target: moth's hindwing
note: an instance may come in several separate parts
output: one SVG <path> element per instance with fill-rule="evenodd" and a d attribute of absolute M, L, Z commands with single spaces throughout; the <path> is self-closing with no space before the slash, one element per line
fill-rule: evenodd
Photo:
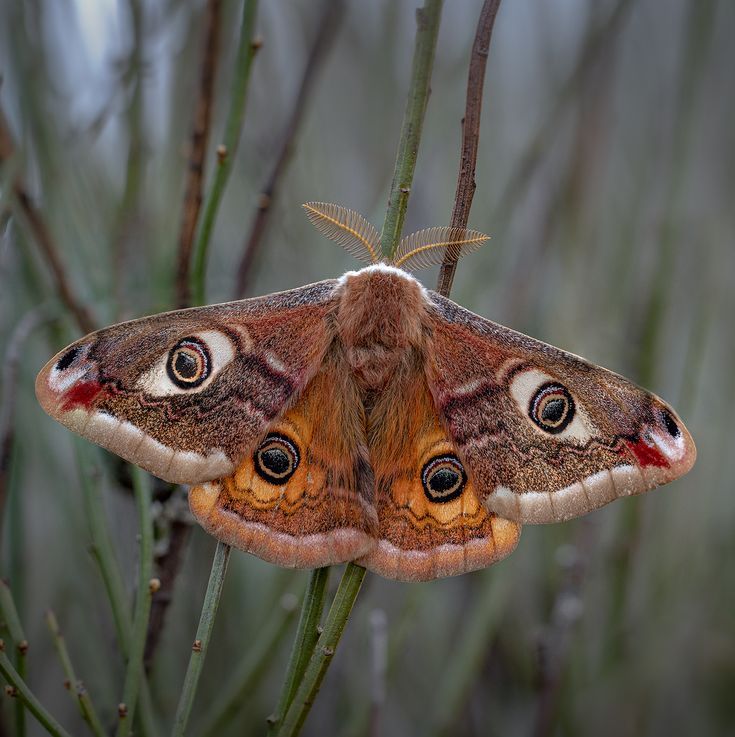
<path fill-rule="evenodd" d="M 361 399 L 341 354 L 340 344 L 334 343 L 320 370 L 308 385 L 295 405 L 267 429 L 252 453 L 243 459 L 232 476 L 192 488 L 190 495 L 191 509 L 202 526 L 217 538 L 271 562 L 290 567 L 315 568 L 353 560 L 373 547 L 377 522 L 372 502 L 373 476 L 367 456 Z"/>
<path fill-rule="evenodd" d="M 397 373 L 396 379 L 377 401 L 368 421 L 368 445 L 375 478 L 376 497 L 375 504 L 378 517 L 377 545 L 358 563 L 388 578 L 418 581 L 459 574 L 485 567 L 508 555 L 517 545 L 521 526 L 486 510 L 472 480 L 468 475 L 454 443 L 441 425 L 426 383 L 421 361 L 417 356 L 409 370 Z"/>

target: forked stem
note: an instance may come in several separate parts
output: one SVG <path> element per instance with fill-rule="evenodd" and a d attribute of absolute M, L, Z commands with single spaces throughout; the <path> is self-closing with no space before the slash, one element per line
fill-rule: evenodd
<path fill-rule="evenodd" d="M 330 568 L 324 567 L 312 570 L 305 594 L 283 688 L 275 712 L 269 719 L 268 736 L 275 735 L 293 699 L 297 688 L 302 679 L 311 655 L 319 637 L 318 629 L 325 603 L 326 586 L 329 578 Z"/>
<path fill-rule="evenodd" d="M 367 569 L 350 562 L 345 570 L 329 612 L 322 632 L 317 641 L 290 706 L 277 733 L 277 737 L 293 737 L 299 733 L 311 708 L 344 630 L 365 576 Z"/>
<path fill-rule="evenodd" d="M 36 718 L 48 733 L 54 737 L 72 737 L 45 708 L 34 694 L 14 667 L 3 650 L 4 644 L 0 640 L 0 674 L 14 690 L 13 694 L 16 698 L 20 698 L 26 705 L 28 709 Z"/>

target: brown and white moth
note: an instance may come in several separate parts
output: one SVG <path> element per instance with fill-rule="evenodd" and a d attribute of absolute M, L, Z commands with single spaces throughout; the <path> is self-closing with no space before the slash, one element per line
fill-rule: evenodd
<path fill-rule="evenodd" d="M 637 494 L 679 477 L 691 468 L 697 455 L 691 436 L 674 411 L 658 398 L 617 375 L 580 358 L 489 321 L 427 289 L 401 267 L 418 267 L 463 255 L 487 239 L 480 232 L 431 228 L 403 239 L 391 264 L 380 259 L 378 232 L 356 213 L 333 205 L 309 203 L 306 212 L 320 230 L 372 265 L 341 277 L 260 298 L 160 314 L 103 329 L 76 342 L 54 357 L 37 376 L 36 393 L 43 408 L 65 426 L 168 481 L 192 485 L 189 506 L 202 527 L 222 541 L 283 566 L 318 567 L 352 560 L 384 576 L 404 580 L 425 580 L 480 569 L 508 555 L 517 543 L 522 523 L 545 523 L 571 519 L 626 495 Z"/>

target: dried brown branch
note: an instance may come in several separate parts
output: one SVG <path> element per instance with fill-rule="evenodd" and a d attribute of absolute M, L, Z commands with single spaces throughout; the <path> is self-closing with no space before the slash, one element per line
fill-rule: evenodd
<path fill-rule="evenodd" d="M 325 0 L 318 26 L 319 30 L 313 42 L 301 80 L 298 92 L 284 134 L 280 150 L 267 182 L 260 195 L 256 212 L 249 234 L 245 242 L 242 256 L 238 269 L 234 294 L 235 299 L 242 298 L 245 294 L 255 258 L 265 232 L 279 184 L 292 154 L 296 136 L 302 121 L 308 99 L 319 71 L 330 50 L 343 14 L 344 6 L 343 0 Z"/>
<path fill-rule="evenodd" d="M 483 90 L 486 67 L 493 28 L 501 0 L 485 0 L 481 11 L 471 54 L 468 77 L 465 114 L 462 123 L 462 144 L 460 164 L 454 205 L 451 222 L 451 227 L 466 228 L 476 187 L 475 176 L 481 117 Z M 457 262 L 447 258 L 441 267 L 436 290 L 447 297 L 451 289 Z"/>
<path fill-rule="evenodd" d="M 42 214 L 35 205 L 20 175 L 16 175 L 12 184 L 14 197 L 25 220 L 52 274 L 59 297 L 70 312 L 83 333 L 88 333 L 94 330 L 94 321 L 86 307 L 74 292 L 60 256 L 59 250 Z M 8 161 L 15 155 L 15 147 L 9 126 L 2 110 L 0 110 L 0 164 Z"/>
<path fill-rule="evenodd" d="M 148 627 L 144 655 L 144 664 L 146 672 L 150 672 L 153 662 L 153 658 L 165 625 L 166 615 L 173 598 L 173 590 L 191 532 L 191 524 L 188 520 L 174 519 L 171 523 L 168 545 L 164 553 L 155 560 L 155 573 L 161 584 L 158 594 L 153 598 Z"/>
<path fill-rule="evenodd" d="M 189 278 L 191 259 L 198 218 L 203 198 L 204 162 L 211 125 L 219 36 L 221 9 L 222 5 L 221 0 L 208 0 L 204 22 L 204 45 L 195 113 L 188 160 L 188 169 L 179 240 L 176 282 L 176 299 L 177 307 L 181 308 L 189 306 L 191 299 L 191 292 Z"/>

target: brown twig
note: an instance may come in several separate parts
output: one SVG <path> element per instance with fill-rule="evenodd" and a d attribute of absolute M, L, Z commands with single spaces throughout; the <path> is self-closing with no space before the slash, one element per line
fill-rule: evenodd
<path fill-rule="evenodd" d="M 168 609 L 173 597 L 173 590 L 191 532 L 191 522 L 181 519 L 174 519 L 171 523 L 168 545 L 164 553 L 155 560 L 155 573 L 160 582 L 160 590 L 152 601 L 144 654 L 144 665 L 146 672 L 150 672 L 153 662 L 153 658 L 163 630 Z"/>
<path fill-rule="evenodd" d="M 94 321 L 89 312 L 75 294 L 59 254 L 59 250 L 43 217 L 35 205 L 21 177 L 16 175 L 12 184 L 14 197 L 53 276 L 60 299 L 65 304 L 83 333 L 88 333 L 94 330 Z M 16 151 L 8 123 L 0 108 L 0 164 L 10 160 Z"/>
<path fill-rule="evenodd" d="M 484 79 L 493 28 L 501 0 L 485 0 L 481 11 L 471 54 L 468 77 L 465 114 L 462 123 L 462 147 L 455 199 L 451 222 L 451 227 L 466 228 L 476 187 L 475 176 L 480 128 Z M 458 262 L 447 259 L 442 265 L 437 282 L 437 290 L 445 296 L 449 294 Z"/>
<path fill-rule="evenodd" d="M 199 82 L 199 88 L 195 111 L 188 161 L 188 172 L 183 207 L 179 240 L 176 282 L 176 304 L 180 308 L 189 306 L 191 299 L 189 275 L 194 238 L 203 197 L 204 162 L 211 125 L 221 10 L 221 0 L 209 0 L 205 11 L 204 32 L 204 47 Z"/>
<path fill-rule="evenodd" d="M 266 184 L 259 197 L 256 213 L 248 236 L 245 242 L 243 253 L 238 269 L 233 297 L 237 299 L 242 298 L 246 291 L 255 257 L 265 232 L 279 184 L 292 154 L 297 133 L 302 121 L 308 99 L 319 70 L 330 50 L 343 14 L 344 6 L 343 0 L 325 0 L 318 25 L 319 29 L 312 45 L 306 65 L 304 69 L 299 88 L 284 134 L 279 153 Z"/>

